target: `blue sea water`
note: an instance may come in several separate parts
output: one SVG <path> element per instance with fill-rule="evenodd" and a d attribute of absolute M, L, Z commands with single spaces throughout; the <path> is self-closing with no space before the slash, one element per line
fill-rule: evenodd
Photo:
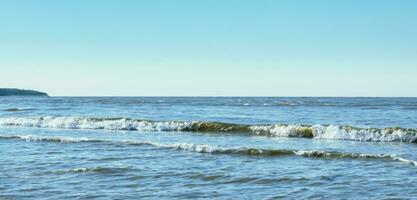
<path fill-rule="evenodd" d="M 303 199 L 382 199 L 386 198 L 405 199 L 416 199 L 417 193 L 417 98 L 349 98 L 259 97 L 255 98 L 241 97 L 0 97 L 0 199 Z"/>

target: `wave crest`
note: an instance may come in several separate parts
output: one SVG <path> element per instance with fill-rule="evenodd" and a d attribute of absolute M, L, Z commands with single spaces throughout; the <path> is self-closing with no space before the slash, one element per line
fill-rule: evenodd
<path fill-rule="evenodd" d="M 0 126 L 10 126 L 65 129 L 88 129 L 121 130 L 147 132 L 158 131 L 183 131 L 213 133 L 228 133 L 257 135 L 275 137 L 293 137 L 323 139 L 345 140 L 360 141 L 385 142 L 402 142 L 417 143 L 417 129 L 393 127 L 389 128 L 362 128 L 350 126 L 320 125 L 288 125 L 284 124 L 268 125 L 250 125 L 214 122 L 188 121 L 156 121 L 121 118 L 99 118 L 77 117 L 34 117 L 30 118 L 26 117 L 17 117 L 13 118 L 0 118 Z"/>
<path fill-rule="evenodd" d="M 412 165 L 417 166 L 417 161 L 408 159 L 392 154 L 367 154 L 359 153 L 339 152 L 333 151 L 331 152 L 319 150 L 302 150 L 280 149 L 264 149 L 258 148 L 236 147 L 223 147 L 214 145 L 187 143 L 175 143 L 171 144 L 167 143 L 162 143 L 147 141 L 108 141 L 96 139 L 82 138 L 77 138 L 58 136 L 47 136 L 25 135 L 11 135 L 9 136 L 0 136 L 0 139 L 12 139 L 42 142 L 61 142 L 66 143 L 89 142 L 120 142 L 127 145 L 141 146 L 144 145 L 160 148 L 200 153 L 215 154 L 237 155 L 250 156 L 296 156 L 312 158 L 331 159 L 354 159 L 377 160 L 386 160 L 397 161 Z M 72 172 L 107 171 L 100 168 L 77 168 L 70 171 Z"/>

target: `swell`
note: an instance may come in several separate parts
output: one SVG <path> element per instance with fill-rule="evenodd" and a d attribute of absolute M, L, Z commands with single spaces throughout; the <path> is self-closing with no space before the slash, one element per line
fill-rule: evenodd
<path fill-rule="evenodd" d="M 149 142 L 145 141 L 143 142 L 139 142 L 129 142 L 129 144 L 138 145 L 149 145 L 159 147 L 200 153 L 219 154 L 243 155 L 250 156 L 296 156 L 313 158 L 334 159 L 352 159 L 385 160 L 399 161 L 405 163 L 412 165 L 417 166 L 417 161 L 412 160 L 403 158 L 396 155 L 390 154 L 367 154 L 357 153 L 339 152 L 333 151 L 331 152 L 319 150 L 302 150 L 280 149 L 269 149 L 249 148 L 243 147 L 229 148 L 217 146 L 202 144 L 182 143 L 168 144 Z"/>
<path fill-rule="evenodd" d="M 6 139 L 21 140 L 39 142 L 53 142 L 72 143 L 95 142 L 121 143 L 123 144 L 135 146 L 150 146 L 165 149 L 169 149 L 199 153 L 214 154 L 239 155 L 246 156 L 275 156 L 273 157 L 282 156 L 294 156 L 311 158 L 330 159 L 352 159 L 375 160 L 387 160 L 396 161 L 412 165 L 417 166 L 417 161 L 401 157 L 394 154 L 369 154 L 359 153 L 341 152 L 333 151 L 311 150 L 274 149 L 251 148 L 243 147 L 223 147 L 214 145 L 187 143 L 161 143 L 149 141 L 139 141 L 135 140 L 123 141 L 112 141 L 84 138 L 77 138 L 57 136 L 18 135 L 3 136 L 0 135 L 0 139 Z M 86 172 L 91 171 L 91 169 L 80 168 L 73 172 Z"/>
<path fill-rule="evenodd" d="M 181 131 L 211 133 L 224 133 L 245 134 L 276 137 L 292 137 L 322 139 L 347 140 L 356 141 L 389 142 L 400 142 L 417 143 L 417 129 L 396 127 L 382 128 L 362 128 L 351 126 L 321 125 L 294 125 L 282 124 L 260 125 L 253 125 L 237 124 L 217 122 L 185 121 L 157 121 L 122 118 L 99 118 L 77 117 L 15 117 L 13 118 L 0 118 L 0 126 L 36 127 L 41 128 L 78 129 L 124 130 L 131 131 L 151 132 L 154 131 Z"/>
<path fill-rule="evenodd" d="M 15 112 L 28 111 L 37 110 L 33 108 L 7 108 L 9 109 L 5 109 L 2 111 L 11 112 Z"/>
<path fill-rule="evenodd" d="M 71 169 L 63 170 L 52 171 L 51 173 L 61 174 L 66 173 L 98 173 L 102 174 L 121 173 L 125 173 L 131 169 L 127 167 L 103 167 L 97 166 L 99 167 L 89 167 L 75 168 Z"/>

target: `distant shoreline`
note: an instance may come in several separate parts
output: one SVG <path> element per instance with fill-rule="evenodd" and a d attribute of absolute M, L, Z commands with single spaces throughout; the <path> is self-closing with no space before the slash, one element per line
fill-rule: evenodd
<path fill-rule="evenodd" d="M 0 88 L 0 96 L 48 96 L 48 94 L 47 93 L 33 90 L 22 89 L 12 88 Z"/>

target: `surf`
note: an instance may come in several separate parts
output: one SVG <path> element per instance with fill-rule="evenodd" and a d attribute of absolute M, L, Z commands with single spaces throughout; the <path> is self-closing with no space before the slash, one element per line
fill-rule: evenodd
<path fill-rule="evenodd" d="M 280 137 L 289 137 L 318 139 L 341 140 L 377 142 L 396 142 L 417 143 L 417 129 L 396 127 L 378 128 L 366 128 L 347 125 L 315 125 L 293 124 L 269 124 L 263 125 L 251 124 L 238 124 L 219 122 L 191 121 L 156 121 L 141 119 L 119 118 L 107 118 L 75 117 L 71 116 L 65 117 L 54 117 L 49 116 L 45 117 L 20 117 L 0 118 L 0 126 L 7 127 L 27 127 L 38 128 L 61 129 L 82 129 L 105 130 L 117 131 L 120 130 L 127 131 L 150 132 L 162 131 L 169 132 L 189 132 L 231 134 L 243 134 L 255 136 Z"/>
<path fill-rule="evenodd" d="M 84 137 L 80 138 L 77 138 L 65 136 L 50 136 L 28 135 L 0 135 L 0 140 L 17 140 L 33 142 L 44 142 L 67 143 L 69 144 L 74 143 L 107 143 L 111 144 L 114 143 L 132 146 L 149 146 L 161 149 L 166 149 L 190 152 L 217 155 L 234 155 L 247 156 L 270 157 L 275 157 L 290 156 L 321 159 L 336 159 L 369 160 L 387 160 L 396 161 L 410 165 L 417 166 L 417 161 L 409 159 L 393 154 L 383 154 L 385 153 L 375 154 L 361 153 L 347 152 L 329 151 L 306 149 L 307 150 L 299 149 L 272 149 L 248 147 L 226 147 L 206 144 L 184 143 L 165 143 L 149 141 L 135 140 L 122 140 L 118 141 L 104 140 Z"/>

